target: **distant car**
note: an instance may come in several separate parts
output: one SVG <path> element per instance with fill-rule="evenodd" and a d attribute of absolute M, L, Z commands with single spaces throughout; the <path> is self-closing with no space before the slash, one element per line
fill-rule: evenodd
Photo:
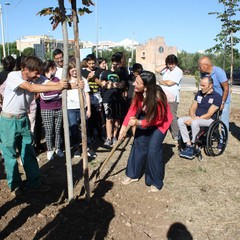
<path fill-rule="evenodd" d="M 233 80 L 232 84 L 235 85 L 240 85 L 240 69 L 237 69 L 233 71 Z M 227 76 L 228 79 L 230 79 L 230 71 L 226 72 Z"/>

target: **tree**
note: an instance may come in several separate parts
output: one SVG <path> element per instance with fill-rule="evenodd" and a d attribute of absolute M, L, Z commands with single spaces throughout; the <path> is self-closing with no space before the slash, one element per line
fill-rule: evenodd
<path fill-rule="evenodd" d="M 22 55 L 27 56 L 34 55 L 35 54 L 34 49 L 35 48 L 29 47 L 27 48 L 25 48 L 22 53 Z"/>
<path fill-rule="evenodd" d="M 219 0 L 219 3 L 222 3 L 224 6 L 224 12 L 211 12 L 208 14 L 214 14 L 221 20 L 222 24 L 222 29 L 221 33 L 218 34 L 214 40 L 218 42 L 213 48 L 207 50 L 210 50 L 208 51 L 223 52 L 224 54 L 223 69 L 227 68 L 226 67 L 226 56 L 231 56 L 230 78 L 231 85 L 232 83 L 232 78 L 234 59 L 234 55 L 238 50 L 233 48 L 240 42 L 239 38 L 233 36 L 233 33 L 234 34 L 240 30 L 240 20 L 234 18 L 239 15 L 240 8 L 238 3 L 240 2 L 239 0 Z"/>
<path fill-rule="evenodd" d="M 72 27 L 72 22 L 74 22 L 74 33 L 76 56 L 75 54 L 77 68 L 78 82 L 81 79 L 80 62 L 79 44 L 78 37 L 78 23 L 77 14 L 82 15 L 86 12 L 87 13 L 92 13 L 87 7 L 95 4 L 90 0 L 82 0 L 83 8 L 79 8 L 77 12 L 76 4 L 76 0 L 68 0 L 71 4 L 71 13 L 68 15 L 64 4 L 64 0 L 58 0 L 58 7 L 52 8 L 54 7 L 45 8 L 38 12 L 39 15 L 42 16 L 50 15 L 49 21 L 50 20 L 54 31 L 61 22 L 63 34 L 64 50 L 64 63 L 63 74 L 62 79 L 67 79 L 68 53 L 68 43 L 67 24 Z M 66 98 L 66 89 L 63 92 L 63 113 L 64 127 L 65 143 L 67 166 L 68 188 L 69 201 L 73 200 L 72 168 L 71 165 L 71 159 L 69 139 L 68 121 L 67 117 Z M 83 149 L 83 171 L 85 188 L 87 192 L 87 197 L 89 200 L 89 187 L 88 166 L 86 136 L 86 123 L 84 126 L 85 120 L 85 114 L 83 106 L 83 100 L 82 91 L 79 91 L 79 98 L 81 109 L 81 124 L 82 140 L 84 148 Z"/>
<path fill-rule="evenodd" d="M 131 50 L 126 49 L 123 47 L 114 47 L 114 48 L 107 50 L 103 50 L 100 55 L 105 59 L 106 59 L 107 62 L 110 68 L 111 59 L 112 55 L 117 52 L 123 52 L 125 55 L 127 63 L 129 59 L 130 58 L 132 53 L 131 54 Z M 134 56 L 132 62 L 132 64 L 135 63 L 135 58 L 136 60 L 135 56 L 136 55 L 135 53 L 135 49 L 134 52 Z"/>

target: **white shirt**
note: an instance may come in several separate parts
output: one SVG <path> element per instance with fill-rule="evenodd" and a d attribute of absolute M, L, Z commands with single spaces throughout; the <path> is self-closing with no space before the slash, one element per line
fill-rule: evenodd
<path fill-rule="evenodd" d="M 67 109 L 80 109 L 79 95 L 78 90 L 79 89 L 69 89 L 71 90 L 67 90 Z M 82 78 L 84 82 L 84 92 L 90 92 L 90 90 L 88 82 L 85 78 Z M 86 108 L 86 101 L 85 94 L 83 95 L 84 99 L 84 105 Z M 71 81 L 70 82 L 71 84 Z"/>
<path fill-rule="evenodd" d="M 8 74 L 6 81 L 6 83 L 4 93 L 4 95 L 2 111 L 7 113 L 14 114 L 22 114 L 27 113 L 34 98 L 35 93 L 32 93 L 19 87 L 19 85 L 27 81 L 22 78 L 21 71 L 13 71 Z M 41 84 L 45 81 L 44 80 L 41 76 L 36 82 L 36 83 Z"/>
<path fill-rule="evenodd" d="M 167 86 L 161 85 L 162 89 L 165 90 L 165 89 L 169 92 L 175 97 L 175 101 L 178 102 L 179 102 L 180 82 L 182 80 L 183 76 L 183 72 L 178 66 L 174 66 L 176 67 L 171 71 L 168 69 L 163 75 L 162 80 L 170 80 L 177 83 L 171 86 Z"/>
<path fill-rule="evenodd" d="M 57 67 L 57 70 L 55 74 L 55 77 L 59 78 L 61 81 L 62 77 L 63 68 L 59 67 Z"/>

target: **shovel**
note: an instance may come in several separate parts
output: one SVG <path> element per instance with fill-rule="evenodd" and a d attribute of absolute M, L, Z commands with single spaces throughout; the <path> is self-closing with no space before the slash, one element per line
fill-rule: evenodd
<path fill-rule="evenodd" d="M 108 162 L 119 145 L 123 142 L 124 138 L 119 138 L 117 142 L 114 145 L 107 158 L 102 162 L 100 166 L 97 170 L 95 175 L 93 179 L 93 181 L 96 185 L 96 182 L 99 177 L 101 172 L 104 168 L 105 166 Z M 124 132 L 123 131 L 123 136 L 125 136 L 128 131 L 130 127 L 131 126 L 127 126 Z"/>

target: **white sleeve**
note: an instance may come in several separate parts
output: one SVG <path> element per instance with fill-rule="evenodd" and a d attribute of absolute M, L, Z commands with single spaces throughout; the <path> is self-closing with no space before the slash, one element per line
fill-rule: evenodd
<path fill-rule="evenodd" d="M 181 69 L 177 67 L 176 66 L 176 71 L 175 69 L 171 72 L 171 76 L 169 80 L 171 80 L 175 82 L 177 83 L 175 84 L 179 84 L 181 80 L 183 77 L 183 73 Z"/>
<path fill-rule="evenodd" d="M 84 82 L 84 92 L 90 92 L 90 89 L 89 84 L 86 78 L 82 77 L 82 78 Z"/>

